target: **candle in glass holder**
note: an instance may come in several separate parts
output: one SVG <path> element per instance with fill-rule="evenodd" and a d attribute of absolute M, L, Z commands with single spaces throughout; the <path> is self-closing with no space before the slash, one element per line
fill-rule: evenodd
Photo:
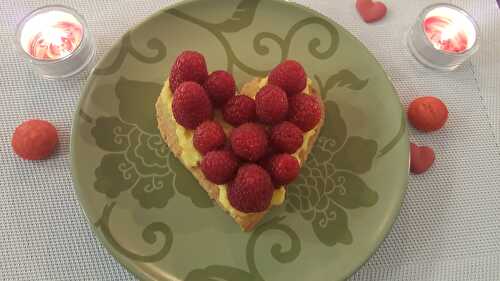
<path fill-rule="evenodd" d="M 423 10 L 416 22 L 409 31 L 407 39 L 408 47 L 415 58 L 423 64 L 429 67 L 441 70 L 454 70 L 474 53 L 476 52 L 479 46 L 479 31 L 477 25 L 471 16 L 458 7 L 448 4 L 437 4 L 430 6 Z"/>
<path fill-rule="evenodd" d="M 83 70 L 93 59 L 95 52 L 95 47 L 91 34 L 88 32 L 86 23 L 82 16 L 72 9 L 64 6 L 47 6 L 34 11 L 24 18 L 18 27 L 17 34 L 17 45 L 21 54 L 34 68 L 39 73 L 44 77 L 49 78 L 63 78 L 71 76 Z"/>

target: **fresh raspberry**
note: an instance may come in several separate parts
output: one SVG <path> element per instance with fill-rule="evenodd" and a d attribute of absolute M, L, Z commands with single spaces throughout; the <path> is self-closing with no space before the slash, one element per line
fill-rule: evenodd
<path fill-rule="evenodd" d="M 243 95 L 236 95 L 229 99 L 229 101 L 224 105 L 223 110 L 223 117 L 225 121 L 235 127 L 245 123 L 254 121 L 256 116 L 255 109 L 256 105 L 254 100 L 247 96 Z"/>
<path fill-rule="evenodd" d="M 270 159 L 271 157 L 277 153 L 276 149 L 270 145 L 269 145 L 265 153 L 259 161 L 259 163 L 265 163 L 260 161 L 265 161 L 265 159 Z M 264 165 L 260 165 L 263 166 L 264 168 Z"/>
<path fill-rule="evenodd" d="M 262 167 L 267 171 L 270 173 L 271 169 L 271 159 L 277 154 L 271 153 L 269 153 L 262 157 L 257 163 L 258 165 Z"/>
<path fill-rule="evenodd" d="M 233 182 L 229 185 L 228 192 L 228 197 L 229 201 L 234 208 L 242 212 L 248 213 L 261 212 L 269 208 L 273 196 L 274 188 L 269 174 L 261 167 L 255 164 L 247 164 L 239 168 L 236 176 Z"/>
<path fill-rule="evenodd" d="M 244 159 L 249 161 L 254 162 L 260 159 L 267 152 L 268 142 L 268 137 L 264 128 L 260 125 L 253 123 L 246 123 L 234 129 L 233 130 L 230 137 L 231 146 L 235 154 L 240 157 Z"/>
<path fill-rule="evenodd" d="M 22 158 L 28 160 L 39 160 L 47 158 L 54 150 L 56 145 L 58 142 L 58 135 L 54 126 L 49 122 L 42 120 L 29 120 L 24 122 L 16 128 L 12 138 L 12 146 L 15 153 Z"/>
<path fill-rule="evenodd" d="M 302 145 L 303 141 L 303 133 L 301 129 L 291 122 L 285 121 L 275 126 L 271 129 L 271 133 L 270 140 L 272 146 L 278 151 L 292 154 L 296 152 Z"/>
<path fill-rule="evenodd" d="M 195 51 L 184 51 L 177 57 L 171 69 L 169 79 L 170 88 L 173 94 L 178 86 L 182 83 L 186 81 L 193 81 L 199 84 L 203 84 L 208 77 L 208 73 L 206 63 L 203 55 Z"/>
<path fill-rule="evenodd" d="M 305 72 L 302 66 L 297 61 L 291 60 L 286 60 L 274 68 L 270 73 L 268 79 L 268 83 L 279 87 L 285 91 L 289 96 L 299 93 L 306 88 L 307 81 L 307 77 Z"/>
<path fill-rule="evenodd" d="M 180 84 L 175 92 L 172 103 L 172 109 L 175 120 L 181 125 L 189 129 L 194 129 L 205 120 L 213 119 L 213 109 L 209 98 L 202 87 L 195 82 L 184 82 Z"/>
<path fill-rule="evenodd" d="M 229 99 L 235 95 L 236 88 L 235 81 L 232 75 L 225 71 L 219 70 L 221 71 L 215 71 L 210 74 L 206 80 L 203 85 L 213 104 L 217 107 L 224 105 Z"/>
<path fill-rule="evenodd" d="M 417 129 L 425 132 L 429 132 L 438 130 L 443 127 L 446 122 L 448 118 L 448 111 L 446 106 L 440 99 L 430 96 L 425 97 L 421 97 L 414 100 L 410 105 L 408 111 L 408 118 L 411 124 Z"/>
<path fill-rule="evenodd" d="M 266 152 L 264 154 L 257 162 L 257 164 L 264 168 L 267 171 L 269 171 L 269 165 L 270 159 L 278 152 L 274 148 L 273 146 L 269 145 L 267 148 Z"/>
<path fill-rule="evenodd" d="M 270 173 L 274 183 L 278 185 L 284 185 L 289 183 L 296 179 L 299 174 L 300 166 L 298 160 L 294 157 L 288 154 L 277 154 L 272 157 L 269 161 L 267 168 Z"/>
<path fill-rule="evenodd" d="M 262 123 L 269 124 L 275 124 L 280 122 L 286 119 L 287 114 L 288 110 L 288 99 L 286 93 L 278 87 L 271 85 L 267 85 L 262 88 L 258 92 L 255 99 L 256 107 L 256 113 L 258 118 Z"/>
<path fill-rule="evenodd" d="M 321 118 L 321 107 L 319 103 L 315 97 L 301 93 L 290 97 L 289 104 L 289 113 L 288 117 L 290 121 L 296 125 L 304 132 L 306 132 L 314 128 L 319 122 Z"/>
<path fill-rule="evenodd" d="M 212 120 L 208 120 L 203 122 L 195 129 L 193 139 L 193 145 L 201 154 L 205 154 L 210 151 L 218 149 L 224 146 L 226 141 L 226 137 L 222 126 L 218 123 Z"/>
<path fill-rule="evenodd" d="M 232 152 L 225 150 L 209 151 L 203 158 L 201 162 L 201 169 L 206 178 L 213 183 L 218 184 L 223 184 L 231 181 L 234 177 L 238 168 L 238 161 Z"/>

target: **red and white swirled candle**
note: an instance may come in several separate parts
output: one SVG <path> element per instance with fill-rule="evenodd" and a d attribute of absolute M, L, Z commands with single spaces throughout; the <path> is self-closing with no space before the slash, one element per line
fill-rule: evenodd
<path fill-rule="evenodd" d="M 415 23 L 410 29 L 407 36 L 407 45 L 414 58 L 425 66 L 442 71 L 451 71 L 456 69 L 475 53 L 479 49 L 480 37 L 479 29 L 473 17 L 464 10 L 457 6 L 450 4 L 445 4 L 441 3 L 428 6 L 420 13 Z"/>
<path fill-rule="evenodd" d="M 476 38 L 476 31 L 474 30 L 472 25 L 464 16 L 453 10 L 448 8 L 438 8 L 428 13 L 423 22 L 424 31 L 428 39 L 436 49 L 452 53 L 461 53 L 469 49 L 473 45 Z"/>
<path fill-rule="evenodd" d="M 468 45 L 468 37 L 464 30 L 460 29 L 460 27 L 453 24 L 452 20 L 446 17 L 440 16 L 431 16 L 433 17 L 426 18 L 424 22 L 424 26 L 425 32 L 428 38 L 434 46 L 435 48 L 443 50 L 443 51 L 460 53 L 466 50 Z"/>
<path fill-rule="evenodd" d="M 40 59 L 56 59 L 67 56 L 75 50 L 81 42 L 82 34 L 82 30 L 81 25 L 66 21 L 59 21 L 53 25 L 44 29 L 33 35 L 29 42 L 29 46 L 28 53 L 33 57 Z"/>
<path fill-rule="evenodd" d="M 83 32 L 82 25 L 76 18 L 69 14 L 61 11 L 51 11 L 37 15 L 25 24 L 21 37 L 21 44 L 23 48 L 28 54 L 34 58 L 42 60 L 53 60 L 65 57 L 77 49 L 82 40 Z"/>

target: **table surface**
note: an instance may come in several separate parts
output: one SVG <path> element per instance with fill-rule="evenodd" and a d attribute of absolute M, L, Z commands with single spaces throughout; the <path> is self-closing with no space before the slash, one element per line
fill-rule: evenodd
<path fill-rule="evenodd" d="M 427 5 L 444 0 L 384 0 L 389 10 L 386 18 L 377 23 L 368 25 L 361 21 L 354 8 L 354 0 L 299 0 L 298 2 L 321 12 L 339 23 L 361 40 L 381 63 L 391 78 L 405 105 L 418 96 L 431 95 L 440 97 L 449 106 L 450 118 L 445 128 L 434 134 L 423 134 L 411 129 L 411 141 L 435 148 L 437 160 L 433 168 L 424 175 L 410 177 L 409 187 L 399 216 L 391 232 L 377 252 L 350 280 L 498 280 L 500 275 L 500 30 L 500 10 L 495 0 L 450 1 L 469 11 L 478 22 L 481 32 L 481 48 L 474 58 L 452 73 L 435 72 L 420 65 L 410 55 L 405 44 L 405 34 L 421 10 Z M 75 194 L 71 177 L 69 143 L 72 115 L 77 105 L 88 71 L 77 77 L 62 81 L 41 80 L 18 56 L 13 44 L 15 26 L 30 10 L 48 4 L 63 4 L 73 7 L 85 16 L 96 39 L 98 57 L 102 57 L 115 41 L 131 27 L 155 11 L 176 2 L 167 0 L 142 1 L 124 0 L 85 1 L 71 0 L 2 0 L 0 6 L 0 162 L 0 280 L 135 280 L 132 276 L 111 257 L 92 233 Z M 45 119 L 54 123 L 60 134 L 60 144 L 55 154 L 47 161 L 23 161 L 14 155 L 10 146 L 11 133 L 21 121 L 31 118 Z"/>

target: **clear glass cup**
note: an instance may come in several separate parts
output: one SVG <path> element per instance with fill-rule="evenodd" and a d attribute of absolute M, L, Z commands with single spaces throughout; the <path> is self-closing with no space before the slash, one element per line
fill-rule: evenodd
<path fill-rule="evenodd" d="M 49 79 L 60 79 L 69 77 L 78 74 L 88 66 L 93 60 L 95 56 L 95 43 L 84 18 L 78 12 L 71 8 L 59 5 L 45 6 L 35 10 L 29 14 L 21 21 L 17 27 L 15 44 L 21 56 L 31 65 L 33 69 L 43 77 Z M 49 28 L 48 21 L 53 21 L 55 17 L 63 17 L 73 22 L 81 27 L 81 38 L 78 44 L 72 51 L 57 58 L 39 58 L 29 53 L 30 46 L 26 41 L 31 32 L 36 28 L 39 33 L 45 28 Z M 43 26 L 45 22 L 48 26 Z"/>

